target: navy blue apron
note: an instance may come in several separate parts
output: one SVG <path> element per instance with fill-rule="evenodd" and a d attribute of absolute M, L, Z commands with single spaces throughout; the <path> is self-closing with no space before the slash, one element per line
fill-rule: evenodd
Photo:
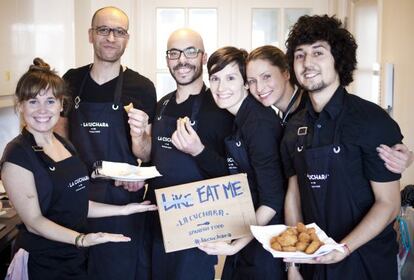
<path fill-rule="evenodd" d="M 152 126 L 152 162 L 163 176 L 158 177 L 151 181 L 150 186 L 151 191 L 155 188 L 161 188 L 205 179 L 192 156 L 177 150 L 171 142 L 171 137 L 177 126 L 177 119 L 162 114 L 170 101 L 175 102 L 175 92 L 162 104 L 159 115 L 156 117 Z M 153 280 L 184 280 L 203 279 L 210 280 L 214 279 L 214 266 L 217 261 L 217 257 L 208 255 L 202 251 L 196 248 L 175 252 L 165 253 L 158 213 L 153 213 L 153 231 L 154 235 L 153 240 Z M 207 88 L 204 86 L 199 94 L 191 97 L 195 99 L 192 107 L 191 124 L 197 132 L 198 120 L 198 114 Z"/>
<path fill-rule="evenodd" d="M 353 230 L 366 214 L 374 202 L 374 198 L 370 184 L 363 174 L 362 155 L 358 148 L 350 145 L 342 145 L 340 141 L 340 131 L 343 118 L 346 113 L 347 96 L 345 93 L 343 108 L 336 122 L 333 144 L 315 148 L 306 148 L 306 142 L 310 141 L 306 126 L 299 128 L 294 159 L 294 163 L 298 178 L 302 212 L 305 223 L 316 222 L 320 228 L 336 241 L 339 242 Z M 306 265 L 301 269 L 306 279 L 397 279 L 396 246 L 396 235 L 390 224 L 376 237 L 355 251 L 349 256 L 339 263 L 326 265 Z"/>
<path fill-rule="evenodd" d="M 88 200 L 87 193 L 89 181 L 88 171 L 85 166 L 75 154 L 75 152 L 68 142 L 56 135 L 58 139 L 72 155 L 72 156 L 61 161 L 56 162 L 44 153 L 42 147 L 37 146 L 33 135 L 23 128 L 22 134 L 28 147 L 30 147 L 43 165 L 34 166 L 33 174 L 41 174 L 46 171 L 46 177 L 41 177 L 51 181 L 52 185 L 52 190 L 43 190 L 48 184 L 48 182 L 36 181 L 36 187 L 38 190 L 40 207 L 44 216 L 50 220 L 62 226 L 79 231 L 83 230 L 86 223 L 86 218 L 88 211 Z M 49 240 L 29 232 L 24 226 L 20 236 L 17 242 L 17 246 L 25 248 L 29 253 L 28 268 L 30 280 L 58 279 L 83 280 L 87 280 L 86 259 L 85 250 L 76 248 L 74 245 Z M 44 200 L 43 191 L 51 191 L 49 198 Z"/>
<path fill-rule="evenodd" d="M 70 138 L 89 168 L 91 169 L 96 161 L 104 160 L 118 162 L 124 162 L 136 165 L 136 159 L 133 154 L 128 140 L 130 136 L 125 127 L 126 119 L 126 114 L 121 101 L 123 78 L 123 69 L 120 67 L 113 103 L 99 103 L 85 102 L 81 100 L 86 82 L 90 75 L 88 70 L 80 87 L 79 94 L 75 99 L 75 107 L 69 118 Z M 132 238 L 130 242 L 122 243 L 107 243 L 91 247 L 89 251 L 89 258 L 88 269 L 91 279 L 137 279 L 148 279 L 149 268 L 143 248 L 143 231 L 144 215 L 134 214 L 127 216 L 108 217 L 88 220 L 88 232 L 101 232 L 120 233 Z M 90 199 L 99 202 L 118 205 L 141 201 L 140 196 L 141 192 L 129 192 L 121 187 L 115 187 L 112 180 L 92 180 L 90 188 Z"/>
<path fill-rule="evenodd" d="M 227 255 L 222 275 L 222 280 L 240 279 L 247 280 L 261 279 L 265 280 L 270 279 L 274 280 L 285 279 L 284 266 L 282 260 L 274 258 L 270 253 L 263 249 L 262 245 L 254 238 L 249 244 L 236 254 L 228 257 Z M 247 148 L 243 141 L 241 134 L 241 130 L 235 122 L 232 135 L 226 137 L 225 142 L 228 168 L 230 174 L 247 173 L 251 193 L 255 209 L 257 209 L 258 195 L 255 184 L 255 175 L 249 159 Z M 271 222 L 268 224 L 275 224 Z"/>

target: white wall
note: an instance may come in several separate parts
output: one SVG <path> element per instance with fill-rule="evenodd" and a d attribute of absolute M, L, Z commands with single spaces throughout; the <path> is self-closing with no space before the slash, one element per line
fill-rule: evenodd
<path fill-rule="evenodd" d="M 13 109 L 13 96 L 17 82 L 21 75 L 26 71 L 35 57 L 41 57 L 62 75 L 70 65 L 74 65 L 75 58 L 74 29 L 74 5 L 73 0 L 15 0 L 13 1 L 1 1 L 0 18 L 0 35 L 1 39 L 0 46 L 1 59 L 0 68 L 0 153 L 1 155 L 5 144 L 19 132 L 19 121 Z"/>
<path fill-rule="evenodd" d="M 41 57 L 62 75 L 68 66 L 74 64 L 75 54 L 73 21 L 74 23 L 74 7 L 73 0 L 16 0 L 14 1 L 2 1 L 0 12 L 0 34 L 1 38 L 0 49 L 2 56 L 0 67 L 0 102 L 0 106 L 8 106 L 12 104 L 12 99 L 3 97 L 13 94 L 18 80 L 32 62 L 34 57 Z"/>
<path fill-rule="evenodd" d="M 8 142 L 18 135 L 19 131 L 19 119 L 17 114 L 14 109 L 14 107 L 2 107 L 4 108 L 0 108 L 0 143 L 0 158 L 2 154 L 5 147 Z"/>
<path fill-rule="evenodd" d="M 413 61 L 412 57 L 414 42 L 413 30 L 414 24 L 414 0 L 379 0 L 381 11 L 382 27 L 380 32 L 381 44 L 381 63 L 394 63 L 394 103 L 393 116 L 400 126 L 404 137 L 404 143 L 414 151 L 414 114 L 413 73 Z M 403 174 L 401 185 L 414 184 L 414 164 Z"/>

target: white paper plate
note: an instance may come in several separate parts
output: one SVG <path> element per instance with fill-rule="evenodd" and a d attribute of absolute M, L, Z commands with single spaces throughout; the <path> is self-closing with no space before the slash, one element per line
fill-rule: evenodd
<path fill-rule="evenodd" d="M 317 235 L 324 245 L 319 248 L 315 253 L 311 254 L 307 254 L 303 252 L 283 252 L 274 250 L 270 246 L 270 242 L 271 238 L 281 233 L 288 228 L 286 225 L 255 226 L 250 226 L 251 231 L 254 237 L 261 243 L 265 250 L 269 251 L 276 258 L 299 258 L 308 259 L 324 255 L 334 250 L 338 250 L 344 253 L 343 245 L 336 243 L 333 239 L 328 237 L 325 232 L 320 229 L 315 223 L 306 225 L 306 227 L 314 227 Z"/>
<path fill-rule="evenodd" d="M 116 180 L 134 182 L 138 182 L 146 180 L 155 177 L 162 176 L 158 171 L 155 166 L 145 167 L 140 167 L 132 165 L 125 163 L 114 162 L 102 161 L 102 166 L 94 171 L 91 178 L 104 178 Z"/>

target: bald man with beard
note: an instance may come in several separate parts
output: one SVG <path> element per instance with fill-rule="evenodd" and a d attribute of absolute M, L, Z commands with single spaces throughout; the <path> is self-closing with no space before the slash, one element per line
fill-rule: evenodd
<path fill-rule="evenodd" d="M 190 29 L 185 28 L 174 31 L 169 37 L 167 46 L 166 59 L 169 70 L 176 83 L 177 89 L 163 97 L 158 103 L 156 117 L 153 122 L 151 131 L 138 120 L 146 118 L 142 111 L 140 116 L 136 116 L 136 133 L 141 133 L 141 152 L 140 157 L 151 161 L 158 169 L 163 176 L 149 181 L 149 195 L 155 203 L 154 189 L 161 188 L 227 175 L 227 165 L 225 160 L 224 139 L 232 130 L 233 118 L 227 111 L 219 109 L 216 105 L 209 90 L 205 85 L 202 78 L 202 69 L 207 60 L 202 38 L 198 33 Z M 158 213 L 154 213 L 151 220 L 152 235 L 152 267 L 153 279 L 178 279 L 182 280 L 193 279 L 197 274 L 197 279 L 214 279 L 214 266 L 217 262 L 217 257 L 208 255 L 197 248 L 169 253 L 165 253 Z M 184 122 L 179 120 L 186 117 L 188 121 Z"/>

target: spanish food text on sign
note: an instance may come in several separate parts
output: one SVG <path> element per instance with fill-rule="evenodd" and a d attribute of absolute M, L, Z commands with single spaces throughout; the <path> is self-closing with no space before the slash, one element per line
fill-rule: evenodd
<path fill-rule="evenodd" d="M 256 224 L 255 213 L 247 180 L 246 173 L 205 180 L 171 187 L 155 190 L 166 253 L 185 249 L 195 247 L 202 242 L 230 240 L 244 236 L 250 233 L 249 226 Z"/>

